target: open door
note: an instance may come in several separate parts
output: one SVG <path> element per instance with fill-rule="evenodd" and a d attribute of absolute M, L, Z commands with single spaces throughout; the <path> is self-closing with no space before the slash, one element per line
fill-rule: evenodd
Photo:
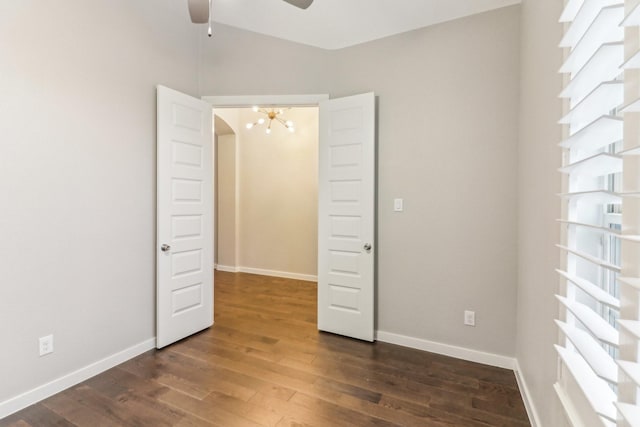
<path fill-rule="evenodd" d="M 373 92 L 349 97 L 320 102 L 319 175 L 318 273 L 318 329 L 367 341 L 374 341 L 375 201 L 375 97 Z"/>
<path fill-rule="evenodd" d="M 157 91 L 157 303 L 157 348 L 161 348 L 213 325 L 213 192 L 212 113 L 211 106 L 205 102 L 159 85 Z"/>

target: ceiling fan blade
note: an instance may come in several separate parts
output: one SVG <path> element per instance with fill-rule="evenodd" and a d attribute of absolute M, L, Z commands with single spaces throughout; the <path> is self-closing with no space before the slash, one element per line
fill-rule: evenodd
<path fill-rule="evenodd" d="M 188 0 L 188 7 L 191 19 L 192 22 L 199 24 L 208 23 L 209 19 L 209 0 Z"/>
<path fill-rule="evenodd" d="M 314 0 L 283 0 L 286 2 L 292 5 L 302 9 L 306 9 L 312 4 Z"/>

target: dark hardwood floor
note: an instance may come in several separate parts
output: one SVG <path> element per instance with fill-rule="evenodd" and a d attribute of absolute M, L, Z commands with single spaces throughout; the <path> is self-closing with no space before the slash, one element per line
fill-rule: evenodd
<path fill-rule="evenodd" d="M 216 272 L 215 303 L 215 324 L 212 328 L 159 351 L 151 351 L 0 421 L 0 426 L 218 426 L 223 427 L 246 426 L 529 426 L 513 372 L 383 343 L 370 344 L 316 331 L 316 287 L 313 283 L 253 275 Z"/>

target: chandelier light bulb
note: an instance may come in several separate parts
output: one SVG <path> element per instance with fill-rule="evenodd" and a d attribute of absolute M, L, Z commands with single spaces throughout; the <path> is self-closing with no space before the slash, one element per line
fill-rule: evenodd
<path fill-rule="evenodd" d="M 279 116 L 284 113 L 284 110 L 280 108 L 261 108 L 258 106 L 253 106 L 252 109 L 253 111 L 258 113 L 263 116 L 258 119 L 252 123 L 248 123 L 246 126 L 247 129 L 251 129 L 259 125 L 266 125 L 266 134 L 271 134 L 272 128 L 272 123 L 275 122 L 289 130 L 290 132 L 294 132 L 294 125 L 293 121 L 285 119 Z"/>

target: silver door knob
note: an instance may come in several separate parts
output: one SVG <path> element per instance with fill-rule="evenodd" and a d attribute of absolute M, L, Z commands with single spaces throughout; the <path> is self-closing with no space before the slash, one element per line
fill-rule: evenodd
<path fill-rule="evenodd" d="M 166 244 L 162 244 L 161 247 L 161 251 L 166 252 L 170 251 L 171 247 L 170 245 Z"/>
<path fill-rule="evenodd" d="M 370 243 L 366 243 L 367 244 L 364 244 L 363 248 L 365 249 L 363 250 L 370 251 L 372 249 L 372 245 Z"/>

